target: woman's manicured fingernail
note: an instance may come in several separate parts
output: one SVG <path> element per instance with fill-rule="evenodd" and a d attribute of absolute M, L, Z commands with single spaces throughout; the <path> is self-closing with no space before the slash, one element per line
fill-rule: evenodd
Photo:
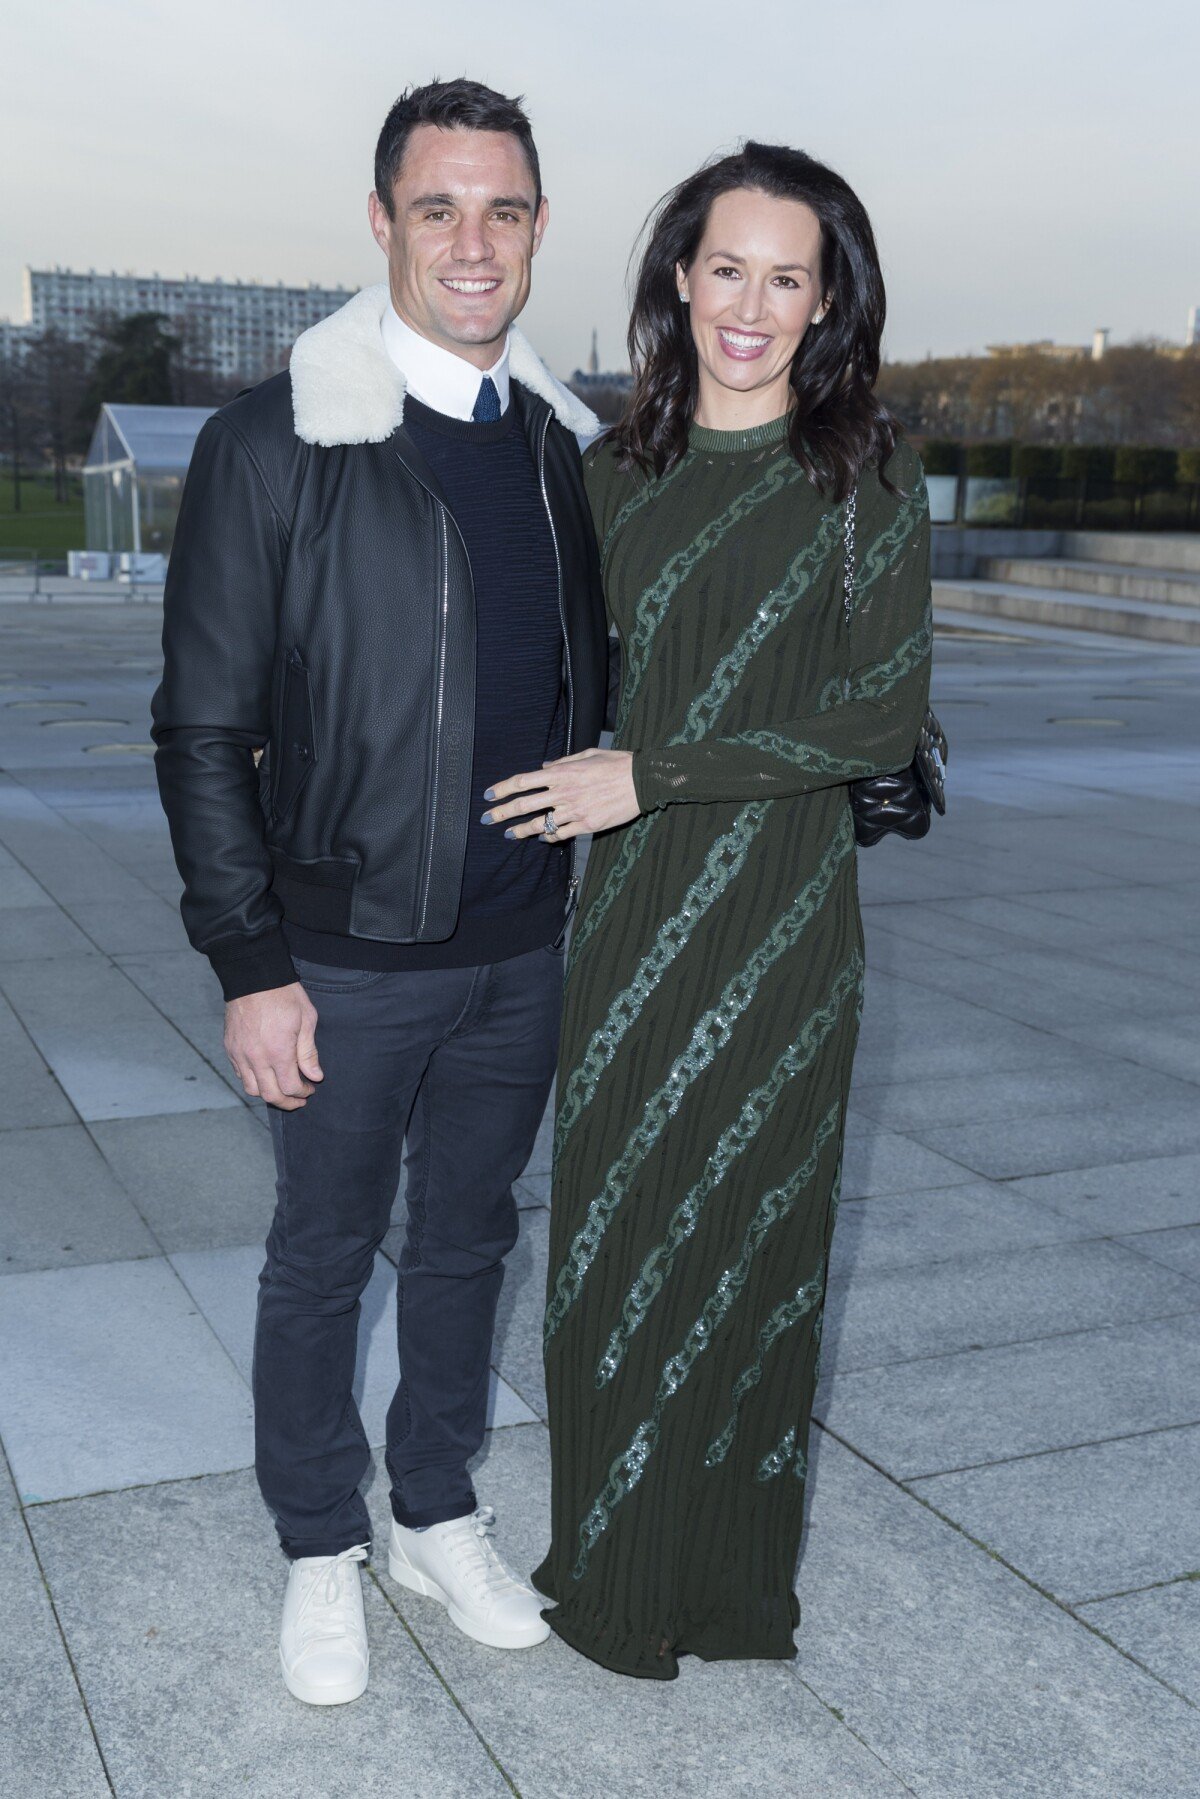
<path fill-rule="evenodd" d="M 511 839 L 515 837 L 515 831 L 511 828 L 507 828 L 504 833 L 505 838 Z"/>
<path fill-rule="evenodd" d="M 485 792 L 483 797 L 490 802 L 496 798 L 495 788 L 489 787 Z"/>
<path fill-rule="evenodd" d="M 491 812 L 486 812 L 481 815 L 480 822 L 485 825 L 490 825 L 493 821 Z"/>

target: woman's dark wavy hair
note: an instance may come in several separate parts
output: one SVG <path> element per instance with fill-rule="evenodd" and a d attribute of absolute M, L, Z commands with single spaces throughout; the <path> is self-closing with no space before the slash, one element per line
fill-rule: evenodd
<path fill-rule="evenodd" d="M 820 280 L 829 307 L 821 324 L 810 324 L 793 359 L 790 378 L 794 400 L 789 447 L 815 486 L 835 499 L 845 499 L 866 466 L 882 468 L 896 445 L 899 424 L 874 394 L 886 308 L 884 285 L 872 228 L 862 203 L 841 176 L 805 153 L 788 147 L 747 142 L 739 151 L 706 165 L 667 194 L 647 219 L 627 340 L 635 387 L 611 438 L 622 466 L 662 475 L 682 458 L 699 395 L 698 361 L 686 306 L 679 301 L 676 264 L 689 268 L 696 255 L 715 199 L 725 193 L 743 188 L 808 205 L 820 221 Z"/>

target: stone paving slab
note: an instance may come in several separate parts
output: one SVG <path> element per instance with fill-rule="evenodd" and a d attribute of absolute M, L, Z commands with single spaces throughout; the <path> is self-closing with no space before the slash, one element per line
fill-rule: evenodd
<path fill-rule="evenodd" d="M 843 1199 L 840 1205 L 830 1259 L 830 1279 L 845 1280 L 866 1272 L 905 1267 L 921 1268 L 946 1259 L 1000 1253 L 1100 1234 L 1086 1222 L 1053 1211 L 1003 1186 L 986 1181 L 863 1200 Z"/>
<path fill-rule="evenodd" d="M 0 1589 L 3 1593 L 4 1663 L 4 1722 L 0 1734 L 0 1793 L 7 1799 L 32 1799 L 43 1794 L 58 1799 L 108 1799 L 110 1788 L 71 1665 L 6 1467 L 0 1459 Z"/>
<path fill-rule="evenodd" d="M 167 1252 L 264 1243 L 275 1207 L 275 1164 L 269 1133 L 246 1106 L 210 1111 L 123 1119 L 94 1123 L 91 1132 L 110 1167 L 155 1235 L 159 1248 Z"/>
<path fill-rule="evenodd" d="M 53 899 L 61 903 L 73 900 L 85 903 L 140 901 L 148 894 L 142 881 L 67 824 L 56 811 L 6 775 L 0 779 L 0 840 Z"/>
<path fill-rule="evenodd" d="M 368 1693 L 353 1706 L 311 1708 L 291 1698 L 280 1680 L 277 1650 L 279 1614 L 287 1572 L 252 1476 L 247 1471 L 31 1509 L 30 1524 L 64 1623 L 118 1799 L 226 1799 L 235 1791 L 263 1799 L 364 1799 L 364 1795 L 419 1794 L 421 1799 L 452 1799 L 512 1792 L 473 1729 L 372 1581 L 364 1587 L 373 1661 Z"/>
<path fill-rule="evenodd" d="M 495 1751 L 524 1799 L 605 1799 L 627 1793 L 654 1799 L 668 1791 L 710 1799 L 791 1790 L 829 1795 L 831 1799 L 872 1799 L 905 1791 L 903 1783 L 794 1676 L 792 1662 L 703 1663 L 686 1658 L 674 1683 L 624 1680 L 571 1651 L 555 1637 L 527 1654 L 500 1656 L 473 1643 L 455 1629 L 440 1606 L 393 1584 L 381 1566 L 378 1576 L 387 1595 Z M 546 1432 L 540 1428 L 495 1434 L 474 1478 L 481 1499 L 497 1508 L 500 1549 L 520 1573 L 530 1571 L 548 1542 L 548 1450 Z M 377 1482 L 371 1496 L 377 1536 L 386 1526 L 386 1498 Z"/>
<path fill-rule="evenodd" d="M 1189 1226 L 1179 1229 L 1144 1232 L 1118 1240 L 1149 1259 L 1200 1282 L 1200 1226 Z"/>
<path fill-rule="evenodd" d="M 1193 1497 L 1200 1488 L 1200 1425 L 1190 1425 L 912 1482 L 913 1490 L 1062 1601 L 1082 1603 L 1198 1570 L 1197 1508 Z"/>
<path fill-rule="evenodd" d="M 5 1276 L 0 1282 L 0 1363 L 6 1374 L 0 1389 L 0 1429 L 19 1492 L 26 1503 L 246 1466 L 254 1459 L 250 1396 L 245 1383 L 167 1262 L 155 1259 Z"/>
<path fill-rule="evenodd" d="M 1090 1240 L 1072 1243 L 1056 1243 L 999 1255 L 954 1258 L 921 1269 L 893 1268 L 857 1273 L 852 1280 L 830 1282 L 825 1341 L 840 1370 L 848 1371 L 967 1349 L 1059 1336 L 1065 1332 L 1106 1326 L 1116 1317 L 1131 1321 L 1196 1311 L 1198 1285 L 1107 1241 Z"/>
<path fill-rule="evenodd" d="M 237 1096 L 245 1095 L 223 1049 L 224 1005 L 220 986 L 207 961 L 188 946 L 179 949 L 148 954 L 122 954 L 116 962 L 124 975 L 143 993 L 157 1011 L 166 1017 Z"/>
<path fill-rule="evenodd" d="M 855 1081 L 864 1085 L 910 1080 L 918 1070 L 929 1082 L 971 1074 L 1031 1069 L 1065 1063 L 1074 1057 L 1075 1049 L 1044 1030 L 1001 1016 L 975 1003 L 922 987 L 920 983 L 868 968 L 862 1025 L 855 1065 Z"/>
<path fill-rule="evenodd" d="M 824 1383 L 816 1411 L 835 1433 L 894 1477 L 906 1479 L 1200 1421 L 1200 1315 L 1199 1311 L 1164 1319 L 1081 1331 L 1040 1341 L 932 1357 L 857 1373 L 838 1364 Z"/>
<path fill-rule="evenodd" d="M 4 992 L 81 1117 L 91 1121 L 238 1105 L 237 1097 L 113 964 L 96 959 L 70 958 L 60 963 L 8 963 L 0 971 Z"/>
<path fill-rule="evenodd" d="M 1194 1083 L 1200 1081 L 1200 1017 L 1185 1015 L 1165 1019 L 1141 1018 L 1117 1019 L 1089 1031 L 1087 1040 L 1106 1052 Z"/>
<path fill-rule="evenodd" d="M 1194 1578 L 1079 1607 L 1079 1614 L 1159 1676 L 1200 1705 L 1200 1578 Z"/>
<path fill-rule="evenodd" d="M 48 903 L 0 909 L 0 961 L 63 958 L 73 955 L 93 955 L 98 953 L 96 946 L 83 932 L 69 914 L 46 896 Z"/>
<path fill-rule="evenodd" d="M 77 1122 L 77 1115 L 58 1082 L 11 1006 L 0 994 L 0 1063 L 4 1076 L 0 1084 L 0 1130 L 6 1131 L 20 1127 L 42 1127 Z M 0 985 L 3 981 L 3 972 L 0 968 Z"/>
<path fill-rule="evenodd" d="M 0 1274 L 156 1255 L 160 1247 L 81 1123 L 6 1132 L 0 1143 Z"/>
<path fill-rule="evenodd" d="M 924 1799 L 1097 1799 L 1097 1795 L 1191 1799 L 1200 1749 L 1200 1716 L 1030 1587 L 837 1443 L 817 1431 L 809 1534 L 797 1583 L 802 1605 L 798 1673 Z"/>
<path fill-rule="evenodd" d="M 1117 1234 L 1200 1223 L 1200 1154 L 1155 1157 L 1116 1164 L 1024 1178 L 1011 1184 L 1011 1189 L 1064 1214 L 1089 1223 L 1095 1234 Z"/>
<path fill-rule="evenodd" d="M 1186 1108 L 1200 1098 L 1192 1087 L 1165 1075 L 1080 1049 L 1064 1066 L 945 1078 L 936 1082 L 918 1078 L 881 1085 L 855 1085 L 855 1108 L 887 1126 L 911 1133 L 934 1128 L 995 1121 L 1013 1121 L 1020 1129 L 1029 1118 L 1118 1106 L 1177 1102 Z"/>
<path fill-rule="evenodd" d="M 97 949 L 109 956 L 150 953 L 178 949 L 186 940 L 177 906 L 144 889 L 143 897 L 135 901 L 89 903 L 75 900 L 64 901 L 64 909 Z"/>
<path fill-rule="evenodd" d="M 932 1152 L 910 1136 L 895 1132 L 858 1115 L 853 1097 L 848 1115 L 842 1170 L 841 1193 L 848 1200 L 921 1188 L 925 1190 L 962 1184 L 965 1173 L 962 1163 Z"/>
<path fill-rule="evenodd" d="M 1184 1090 L 1179 1098 L 1151 1101 L 1138 1106 L 1107 1106 L 1095 1111 L 1080 1111 L 943 1128 L 917 1127 L 912 1134 L 936 1152 L 988 1178 L 1006 1180 L 1063 1170 L 1139 1160 L 1149 1147 L 1172 1156 L 1200 1150 L 1200 1110 L 1194 1093 Z"/>
<path fill-rule="evenodd" d="M 9 858 L 6 866 L 0 866 L 0 911 L 35 906 L 50 906 L 54 903 L 50 895 L 25 870 Z"/>

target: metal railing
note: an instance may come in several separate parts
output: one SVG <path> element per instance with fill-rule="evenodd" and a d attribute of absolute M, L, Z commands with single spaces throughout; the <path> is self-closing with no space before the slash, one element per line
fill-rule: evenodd
<path fill-rule="evenodd" d="M 136 574 L 120 575 L 105 579 L 70 579 L 66 554 L 46 554 L 30 548 L 0 546 L 0 602 L 70 603 L 88 599 L 142 604 L 153 603 L 161 598 L 162 581 L 151 581 Z"/>

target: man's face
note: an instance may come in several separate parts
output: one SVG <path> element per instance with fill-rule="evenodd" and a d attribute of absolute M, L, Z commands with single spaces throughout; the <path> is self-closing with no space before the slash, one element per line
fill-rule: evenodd
<path fill-rule="evenodd" d="M 368 202 L 372 231 L 388 259 L 390 295 L 399 315 L 421 335 L 484 370 L 500 355 L 510 322 L 522 311 L 529 293 L 531 264 L 548 220 L 547 199 L 537 204 L 533 177 L 519 141 L 509 133 L 422 125 L 412 131 L 393 190 L 393 218 L 373 191 Z"/>

